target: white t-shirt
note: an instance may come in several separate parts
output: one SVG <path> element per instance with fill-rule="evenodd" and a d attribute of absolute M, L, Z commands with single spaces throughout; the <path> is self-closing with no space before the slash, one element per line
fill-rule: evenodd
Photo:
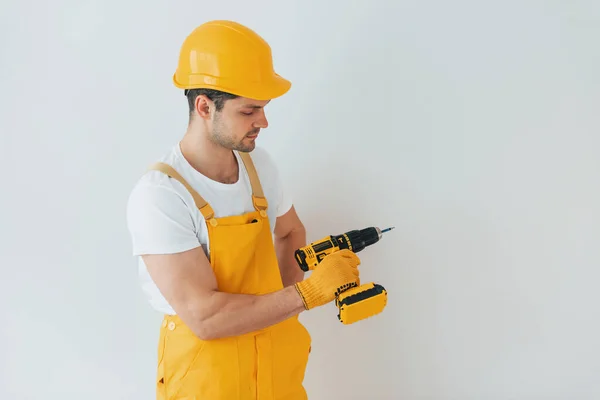
<path fill-rule="evenodd" d="M 172 254 L 201 246 L 209 257 L 208 236 L 204 218 L 195 204 L 191 195 L 181 183 L 158 171 L 148 171 L 138 181 L 130 194 L 127 206 L 127 222 L 133 245 L 133 255 L 138 257 L 140 284 L 152 307 L 161 313 L 174 314 L 176 313 L 164 298 L 151 278 L 140 255 L 147 254 Z M 159 160 L 172 166 L 212 207 L 217 218 L 226 216 L 243 214 L 254 210 L 251 185 L 245 167 L 238 153 L 234 151 L 240 170 L 238 182 L 231 184 L 224 184 L 210 179 L 196 171 L 183 156 L 178 142 L 166 155 Z M 288 192 L 284 189 L 274 162 L 264 149 L 257 147 L 250 153 L 268 204 L 267 212 L 273 232 L 276 219 L 288 211 L 293 204 Z"/>

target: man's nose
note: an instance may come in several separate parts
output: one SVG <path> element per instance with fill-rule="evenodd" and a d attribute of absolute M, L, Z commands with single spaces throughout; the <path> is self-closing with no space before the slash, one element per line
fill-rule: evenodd
<path fill-rule="evenodd" d="M 256 120 L 255 125 L 255 126 L 259 128 L 263 128 L 263 129 L 268 127 L 268 121 L 264 112 L 262 109 L 259 118 Z"/>

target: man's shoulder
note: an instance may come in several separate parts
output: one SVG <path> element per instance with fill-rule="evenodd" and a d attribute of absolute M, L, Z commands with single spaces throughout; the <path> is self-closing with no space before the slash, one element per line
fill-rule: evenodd
<path fill-rule="evenodd" d="M 150 167 L 154 164 L 158 162 L 167 164 L 174 168 L 178 173 L 181 167 L 178 164 L 176 155 L 173 149 L 169 149 L 169 150 L 148 163 L 141 172 L 139 177 L 135 183 L 133 188 L 134 192 L 137 188 L 150 186 L 155 187 L 172 188 L 172 182 L 168 175 L 160 171 L 155 170 Z"/>
<path fill-rule="evenodd" d="M 181 198 L 180 190 L 176 183 L 164 172 L 152 169 L 151 165 L 157 162 L 161 162 L 169 165 L 174 168 L 177 172 L 182 173 L 175 151 L 172 147 L 171 149 L 155 159 L 146 166 L 133 186 L 130 192 L 130 202 L 134 199 L 138 202 L 155 202 L 169 198 L 174 199 Z"/>
<path fill-rule="evenodd" d="M 193 200 L 177 182 L 162 172 L 149 169 L 150 165 L 154 162 L 163 162 L 172 166 L 177 170 L 176 158 L 168 153 L 154 160 L 143 170 L 131 190 L 127 202 L 126 215 L 127 225 L 133 240 L 134 255 L 147 254 L 164 254 L 178 252 L 193 248 L 199 245 L 197 236 L 198 226 L 195 219 Z"/>

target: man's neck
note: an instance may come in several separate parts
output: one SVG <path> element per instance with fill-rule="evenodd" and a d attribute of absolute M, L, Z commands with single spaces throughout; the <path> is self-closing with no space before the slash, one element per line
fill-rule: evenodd
<path fill-rule="evenodd" d="M 208 178 L 222 183 L 229 184 L 235 183 L 239 178 L 239 168 L 236 157 L 231 150 L 214 143 L 200 135 L 187 133 L 179 143 L 182 154 L 185 158 L 194 169 Z"/>

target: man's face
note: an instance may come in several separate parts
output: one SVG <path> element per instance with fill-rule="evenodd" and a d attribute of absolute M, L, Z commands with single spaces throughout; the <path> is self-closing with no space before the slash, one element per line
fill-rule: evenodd
<path fill-rule="evenodd" d="M 210 139 L 214 142 L 229 149 L 244 152 L 251 152 L 255 147 L 255 141 L 261 128 L 267 128 L 268 122 L 265 115 L 264 108 L 270 101 L 260 101 L 239 97 L 225 102 L 223 108 L 220 112 L 216 112 L 212 121 L 212 128 Z"/>

